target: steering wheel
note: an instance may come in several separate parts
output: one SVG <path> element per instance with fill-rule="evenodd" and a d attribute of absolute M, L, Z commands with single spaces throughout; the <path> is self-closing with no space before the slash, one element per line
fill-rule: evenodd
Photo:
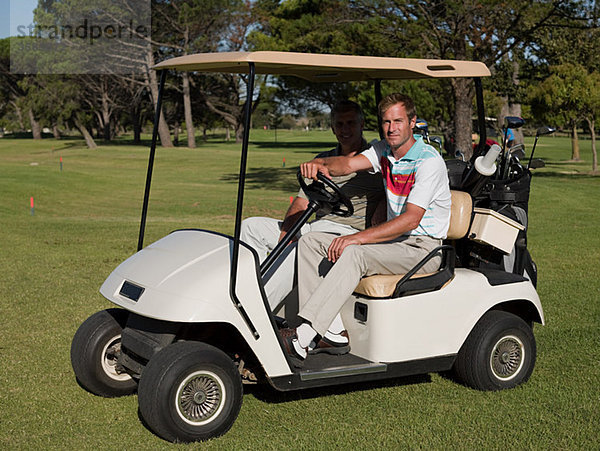
<path fill-rule="evenodd" d="M 329 213 L 344 217 L 351 216 L 354 212 L 354 208 L 349 198 L 342 192 L 340 187 L 334 182 L 319 172 L 316 178 L 320 179 L 309 184 L 306 183 L 299 170 L 297 176 L 300 186 L 311 202 L 316 202 L 320 209 L 324 209 Z M 326 189 L 327 185 L 333 192 Z"/>

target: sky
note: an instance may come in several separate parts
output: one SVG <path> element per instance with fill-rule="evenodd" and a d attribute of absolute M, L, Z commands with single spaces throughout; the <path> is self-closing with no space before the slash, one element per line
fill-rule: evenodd
<path fill-rule="evenodd" d="M 5 38 L 9 36 L 16 36 L 18 33 L 16 28 L 20 25 L 29 26 L 33 21 L 33 10 L 37 7 L 38 1 L 36 0 L 0 0 L 0 38 Z"/>

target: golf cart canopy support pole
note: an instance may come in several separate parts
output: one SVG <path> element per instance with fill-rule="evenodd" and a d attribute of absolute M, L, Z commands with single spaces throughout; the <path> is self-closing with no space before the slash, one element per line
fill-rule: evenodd
<path fill-rule="evenodd" d="M 482 83 L 481 78 L 475 77 L 474 79 L 476 100 L 478 116 L 479 142 L 477 147 L 473 154 L 471 161 L 474 162 L 477 157 L 483 154 L 485 148 L 487 137 L 487 131 L 485 121 L 485 117 L 484 104 Z"/>
<path fill-rule="evenodd" d="M 142 250 L 143 246 L 145 227 L 148 208 L 150 189 L 157 141 L 158 131 L 162 102 L 162 96 L 167 73 L 167 69 L 160 71 L 160 82 L 155 114 L 152 140 L 148 164 L 147 174 L 144 197 L 140 227 L 138 245 L 138 251 Z"/>
<path fill-rule="evenodd" d="M 377 118 L 378 126 L 378 133 L 381 140 L 383 140 L 384 136 L 382 126 L 382 122 L 381 118 L 379 114 L 378 106 L 382 99 L 381 80 L 377 79 L 374 84 L 375 105 L 375 109 Z"/>
<path fill-rule="evenodd" d="M 237 201 L 233 248 L 232 255 L 230 281 L 230 297 L 236 307 L 251 331 L 256 340 L 259 338 L 259 334 L 249 318 L 237 296 L 236 291 L 239 253 L 241 228 L 246 171 L 249 137 L 255 76 L 255 63 L 249 62 L 249 73 L 247 83 L 247 91 L 245 107 L 245 112 L 244 129 L 240 164 Z"/>

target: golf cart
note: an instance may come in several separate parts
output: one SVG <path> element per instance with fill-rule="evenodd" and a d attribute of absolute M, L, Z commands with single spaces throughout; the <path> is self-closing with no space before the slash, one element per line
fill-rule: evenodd
<path fill-rule="evenodd" d="M 377 275 L 363 279 L 340 313 L 350 337 L 351 352 L 344 355 L 310 355 L 299 369 L 286 353 L 277 329 L 283 323 L 269 308 L 261 277 L 288 243 L 283 240 L 261 265 L 255 251 L 240 240 L 250 125 L 250 114 L 256 74 L 292 75 L 311 81 L 374 81 L 377 99 L 381 98 L 380 79 L 474 77 L 480 119 L 484 118 L 481 78 L 490 74 L 484 64 L 473 62 L 267 52 L 240 53 L 193 54 L 168 60 L 153 67 L 160 72 L 161 93 L 168 71 L 248 73 L 245 126 L 240 161 L 239 184 L 234 236 L 198 229 L 177 230 L 145 248 L 143 243 L 160 110 L 160 95 L 150 153 L 137 253 L 123 262 L 109 275 L 99 291 L 118 307 L 101 311 L 86 319 L 74 336 L 71 351 L 72 366 L 79 383 L 92 393 L 110 398 L 137 392 L 140 417 L 152 431 L 168 441 L 200 441 L 224 434 L 234 423 L 242 403 L 244 382 L 265 384 L 282 391 L 355 383 L 450 370 L 466 385 L 483 391 L 511 388 L 529 379 L 537 356 L 532 324 L 545 322 L 532 275 L 522 270 L 528 255 L 526 247 L 518 247 L 520 262 L 509 269 L 502 258 L 514 252 L 517 235 L 526 231 L 525 226 L 501 213 L 513 201 L 507 196 L 496 200 L 495 193 L 514 181 L 497 178 L 496 160 L 501 151 L 486 148 L 484 134 L 471 162 L 448 163 L 453 203 L 448 240 L 425 259 L 442 254 L 441 268 L 433 274 L 413 278 L 422 263 L 405 275 Z M 323 177 L 309 185 L 300 178 L 310 200 L 309 208 L 295 226 L 299 228 L 314 211 L 325 208 L 344 216 L 353 208 L 334 183 Z M 530 174 L 526 167 L 519 174 Z"/>

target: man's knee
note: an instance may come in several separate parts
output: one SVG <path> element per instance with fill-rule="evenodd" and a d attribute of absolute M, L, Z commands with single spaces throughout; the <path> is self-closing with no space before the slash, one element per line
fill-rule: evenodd
<path fill-rule="evenodd" d="M 348 245 L 343 251 L 337 263 L 345 266 L 348 265 L 356 265 L 361 272 L 365 273 L 367 268 L 363 250 L 364 250 L 364 247 L 360 245 Z"/>
<path fill-rule="evenodd" d="M 301 236 L 298 242 L 298 248 L 299 252 L 316 252 L 320 254 L 326 253 L 326 251 L 332 239 L 331 234 L 326 233 L 322 232 L 310 232 Z"/>
<path fill-rule="evenodd" d="M 245 237 L 246 238 L 254 237 L 257 238 L 261 238 L 268 233 L 267 230 L 273 227 L 269 222 L 274 220 L 270 218 L 262 217 L 250 217 L 243 220 L 241 225 L 240 234 L 243 241 Z"/>

